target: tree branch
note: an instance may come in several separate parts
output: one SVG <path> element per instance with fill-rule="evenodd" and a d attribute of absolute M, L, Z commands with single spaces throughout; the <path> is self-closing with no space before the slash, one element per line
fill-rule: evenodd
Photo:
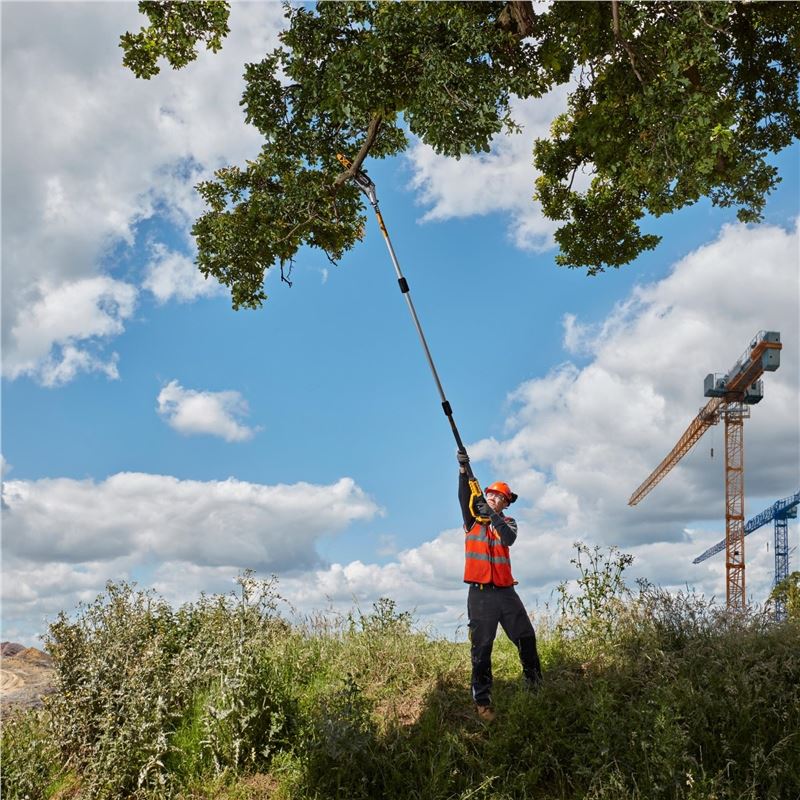
<path fill-rule="evenodd" d="M 571 192 L 576 174 L 578 170 L 583 163 L 586 163 L 582 160 L 576 163 L 571 175 L 569 183 L 567 189 Z"/>
<path fill-rule="evenodd" d="M 338 175 L 334 182 L 336 188 L 354 176 L 359 170 L 373 144 L 377 136 L 383 117 L 379 114 L 375 114 L 372 118 L 369 125 L 366 138 L 350 167 L 342 173 Z"/>
<path fill-rule="evenodd" d="M 706 26 L 713 31 L 727 37 L 729 36 L 729 32 L 707 21 L 703 13 L 702 8 L 698 5 L 697 9 L 699 17 Z"/>
<path fill-rule="evenodd" d="M 290 239 L 298 229 L 299 229 L 313 221 L 318 215 L 311 213 L 308 217 L 295 225 L 293 227 L 291 230 L 279 239 L 277 240 L 280 244 Z"/>
<path fill-rule="evenodd" d="M 611 0 L 612 18 L 613 31 L 616 39 L 623 47 L 628 55 L 629 60 L 634 73 L 641 84 L 644 85 L 644 81 L 636 66 L 635 59 L 635 55 L 632 48 L 625 38 L 621 35 L 619 17 L 619 0 Z"/>
<path fill-rule="evenodd" d="M 529 0 L 510 0 L 503 9 L 497 19 L 497 23 L 501 29 L 512 32 L 520 38 L 524 38 L 534 33 L 536 15 L 533 9 L 533 3 Z"/>
<path fill-rule="evenodd" d="M 286 283 L 291 288 L 293 284 L 292 280 L 290 278 L 293 268 L 293 261 L 291 258 L 287 260 L 289 265 L 287 272 L 284 266 L 285 262 L 281 259 L 280 265 L 281 281 Z"/>

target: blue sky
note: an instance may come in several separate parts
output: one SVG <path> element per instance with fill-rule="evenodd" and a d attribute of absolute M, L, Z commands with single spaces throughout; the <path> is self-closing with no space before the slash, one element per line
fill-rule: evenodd
<path fill-rule="evenodd" d="M 59 610 L 93 598 L 109 579 L 133 578 L 179 603 L 204 591 L 227 591 L 242 568 L 278 576 L 282 593 L 300 613 L 329 607 L 343 609 L 389 595 L 439 632 L 458 635 L 465 618 L 453 439 L 373 216 L 369 215 L 365 241 L 334 267 L 314 251 L 299 254 L 289 288 L 271 273 L 262 310 L 233 312 L 225 292 L 196 276 L 189 226 L 202 207 L 191 186 L 219 165 L 243 162 L 260 144 L 238 108 L 242 66 L 271 47 L 281 21 L 279 4 L 234 5 L 226 47 L 183 70 L 141 83 L 121 69 L 117 36 L 142 24 L 134 4 L 3 4 L 3 638 L 30 642 Z M 637 557 L 632 573 L 677 590 L 688 582 L 709 595 L 725 596 L 722 558 L 693 567 L 690 560 L 723 535 L 722 430 L 714 430 L 639 507 L 628 509 L 626 499 L 673 445 L 701 405 L 704 374 L 727 371 L 758 329 L 781 329 L 785 348 L 781 369 L 765 377 L 765 397 L 745 427 L 747 516 L 798 489 L 798 146 L 774 159 L 785 179 L 767 206 L 764 226 L 739 226 L 733 213 L 704 203 L 646 225 L 665 239 L 631 266 L 594 277 L 555 267 L 550 225 L 531 201 L 530 144 L 563 105 L 564 91 L 517 106 L 522 136 L 498 138 L 490 155 L 449 163 L 417 141 L 403 158 L 367 164 L 447 394 L 481 479 L 506 479 L 522 498 L 514 508 L 522 532 L 513 557 L 521 594 L 532 608 L 544 606 L 557 582 L 573 576 L 569 561 L 574 540 L 620 546 Z M 748 538 L 748 595 L 763 601 L 772 579 L 771 531 Z"/>

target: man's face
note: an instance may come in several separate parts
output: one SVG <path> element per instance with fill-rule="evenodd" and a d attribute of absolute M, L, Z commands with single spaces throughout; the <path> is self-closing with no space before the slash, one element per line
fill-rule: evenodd
<path fill-rule="evenodd" d="M 485 494 L 486 500 L 488 504 L 496 513 L 500 513 L 509 505 L 507 500 L 504 495 L 498 492 L 488 491 Z"/>

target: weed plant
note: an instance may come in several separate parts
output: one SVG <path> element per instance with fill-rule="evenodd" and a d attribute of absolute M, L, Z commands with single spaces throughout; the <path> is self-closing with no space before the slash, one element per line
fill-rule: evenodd
<path fill-rule="evenodd" d="M 631 590 L 623 579 L 631 557 L 578 545 L 574 562 L 580 576 L 574 586 L 561 586 L 553 616 L 536 624 L 546 679 L 537 693 L 528 692 L 520 680 L 517 652 L 505 638 L 496 640 L 494 697 L 499 719 L 488 725 L 476 719 L 469 697 L 469 653 L 467 644 L 438 640 L 416 629 L 410 615 L 383 598 L 366 614 L 357 609 L 345 617 L 319 616 L 291 625 L 280 614 L 275 585 L 243 575 L 235 595 L 207 597 L 174 611 L 160 598 L 127 585 L 111 585 L 95 603 L 81 608 L 73 622 L 62 616 L 51 626 L 47 644 L 58 669 L 58 686 L 44 709 L 4 721 L 2 739 L 2 793 L 7 798 L 203 798 L 301 800 L 396 798 L 404 800 L 518 800 L 796 800 L 800 795 L 800 626 L 796 620 L 776 626 L 760 611 L 732 615 L 692 593 L 670 594 L 644 583 Z"/>

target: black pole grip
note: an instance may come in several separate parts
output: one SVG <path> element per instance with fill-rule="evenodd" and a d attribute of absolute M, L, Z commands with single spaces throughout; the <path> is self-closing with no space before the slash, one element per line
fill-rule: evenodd
<path fill-rule="evenodd" d="M 460 435 L 454 420 L 450 404 L 446 399 L 442 403 L 442 407 L 448 419 L 459 451 L 465 453 L 467 452 Z M 464 467 L 469 478 L 475 478 L 469 462 Z"/>
<path fill-rule="evenodd" d="M 407 281 L 405 277 L 399 277 L 398 282 L 399 286 L 402 293 L 408 293 L 410 289 Z"/>
<path fill-rule="evenodd" d="M 452 409 L 448 401 L 444 400 L 442 403 L 443 410 L 447 417 L 451 427 L 458 449 L 463 452 L 467 452 L 464 446 L 453 417 Z"/>

